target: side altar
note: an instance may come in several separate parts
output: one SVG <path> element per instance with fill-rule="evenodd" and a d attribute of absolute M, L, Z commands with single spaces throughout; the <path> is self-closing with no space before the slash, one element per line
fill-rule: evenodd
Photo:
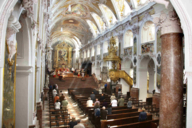
<path fill-rule="evenodd" d="M 53 67 L 56 69 L 63 68 L 71 68 L 72 66 L 72 53 L 73 47 L 68 44 L 64 42 L 57 44 L 54 49 L 53 54 L 53 61 L 54 59 L 53 63 Z"/>

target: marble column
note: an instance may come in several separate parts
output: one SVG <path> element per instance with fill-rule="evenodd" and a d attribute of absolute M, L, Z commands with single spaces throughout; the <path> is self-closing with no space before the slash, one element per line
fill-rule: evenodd
<path fill-rule="evenodd" d="M 154 22 L 160 25 L 161 29 L 162 48 L 161 55 L 162 55 L 161 60 L 161 67 L 162 65 L 161 74 L 161 86 L 160 93 L 161 91 L 160 98 L 160 116 L 159 120 L 160 120 L 159 124 L 160 128 L 182 128 L 183 126 L 183 55 L 182 36 L 182 31 L 179 22 L 180 22 L 175 11 L 171 10 L 166 13 L 162 11 L 160 18 L 156 18 L 155 17 Z"/>

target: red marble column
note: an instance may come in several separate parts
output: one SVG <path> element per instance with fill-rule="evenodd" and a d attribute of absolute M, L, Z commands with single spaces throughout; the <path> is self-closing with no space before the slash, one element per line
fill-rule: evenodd
<path fill-rule="evenodd" d="M 184 35 L 177 33 L 172 33 L 168 34 L 165 34 L 161 36 L 162 41 L 161 62 L 162 69 L 161 70 L 161 86 L 160 93 L 161 91 L 160 98 L 160 128 L 182 128 L 183 120 L 183 57 L 182 36 Z"/>

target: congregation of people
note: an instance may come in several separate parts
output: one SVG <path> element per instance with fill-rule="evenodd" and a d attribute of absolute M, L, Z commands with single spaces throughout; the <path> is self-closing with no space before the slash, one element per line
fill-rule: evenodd
<path fill-rule="evenodd" d="M 107 115 L 111 115 L 112 113 L 112 107 L 120 107 L 125 105 L 125 100 L 123 96 L 120 96 L 120 99 L 116 98 L 115 94 L 113 93 L 110 98 L 110 103 L 107 103 L 105 98 L 104 94 L 101 94 L 101 96 L 98 100 L 98 97 L 97 99 L 95 94 L 93 91 L 90 95 L 90 96 L 87 101 L 87 107 L 91 107 L 94 106 L 94 113 L 95 117 L 100 117 L 102 121 L 103 120 L 106 120 Z M 148 120 L 147 119 L 147 113 L 146 113 L 144 108 L 142 108 L 142 110 L 139 115 L 139 119 L 137 120 L 142 121 Z M 129 98 L 127 103 L 127 107 L 128 109 L 132 109 L 132 102 L 131 98 Z M 103 107 L 102 108 L 102 109 L 99 108 Z M 102 105 L 101 103 L 102 101 Z"/>

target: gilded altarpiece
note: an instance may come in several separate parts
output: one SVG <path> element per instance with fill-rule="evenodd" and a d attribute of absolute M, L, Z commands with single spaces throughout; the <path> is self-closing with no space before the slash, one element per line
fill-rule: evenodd
<path fill-rule="evenodd" d="M 14 128 L 15 126 L 15 94 L 16 76 L 16 63 L 17 53 L 12 57 L 12 61 L 10 61 L 8 60 L 9 52 L 7 48 L 5 48 L 5 55 L 4 70 L 4 74 L 3 91 L 3 106 L 2 125 L 3 125 L 2 128 Z"/>
<path fill-rule="evenodd" d="M 54 68 L 71 68 L 72 66 L 72 51 L 73 47 L 72 47 L 68 44 L 64 42 L 59 44 L 55 47 L 54 52 L 54 57 L 53 55 L 54 59 L 53 57 L 54 61 Z"/>

